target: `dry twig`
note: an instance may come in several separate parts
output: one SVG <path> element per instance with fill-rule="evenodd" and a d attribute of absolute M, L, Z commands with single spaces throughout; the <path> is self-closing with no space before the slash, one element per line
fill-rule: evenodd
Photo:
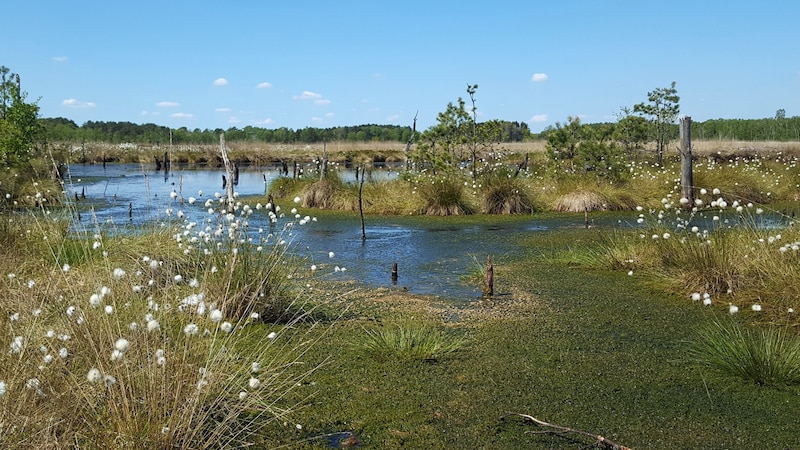
<path fill-rule="evenodd" d="M 610 440 L 600 435 L 581 430 L 571 428 L 545 422 L 530 415 L 518 413 L 509 413 L 500 418 L 503 419 L 510 416 L 518 416 L 539 426 L 550 429 L 539 432 L 531 432 L 534 433 L 544 433 L 559 434 L 572 433 L 590 437 L 596 440 L 594 444 L 600 444 L 607 448 L 614 450 L 631 450 L 630 448 Z"/>

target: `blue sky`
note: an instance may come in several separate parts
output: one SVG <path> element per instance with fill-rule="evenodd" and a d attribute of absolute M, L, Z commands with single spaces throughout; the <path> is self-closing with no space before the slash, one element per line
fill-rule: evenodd
<path fill-rule="evenodd" d="M 772 117 L 782 107 L 788 116 L 800 115 L 800 4 L 795 1 L 567 1 L 350 1 L 135 1 L 26 1 L 5 4 L 0 63 L 20 75 L 29 100 L 38 100 L 42 117 L 66 117 L 80 124 L 89 121 L 127 121 L 193 129 L 242 127 L 290 128 L 347 126 L 371 123 L 410 125 L 418 110 L 418 130 L 435 125 L 437 113 L 460 97 L 467 98 L 466 84 L 479 84 L 476 96 L 479 120 L 497 119 L 527 122 L 534 132 L 576 115 L 586 122 L 614 121 L 621 108 L 646 100 L 647 92 L 676 81 L 682 114 L 695 119 Z"/>

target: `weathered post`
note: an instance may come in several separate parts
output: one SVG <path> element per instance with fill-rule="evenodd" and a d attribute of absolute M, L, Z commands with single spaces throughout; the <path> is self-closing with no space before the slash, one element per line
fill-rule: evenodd
<path fill-rule="evenodd" d="M 682 197 L 689 201 L 683 205 L 684 209 L 691 209 L 694 204 L 693 175 L 691 139 L 691 116 L 685 116 L 680 119 L 680 137 L 681 145 L 680 149 L 681 157 L 681 191 Z"/>
<path fill-rule="evenodd" d="M 493 264 L 491 258 L 491 256 L 487 256 L 487 261 L 485 271 L 485 277 L 483 286 L 482 293 L 484 297 L 490 297 L 494 295 L 494 289 L 493 285 L 494 283 Z"/>
<path fill-rule="evenodd" d="M 392 267 L 391 276 L 392 284 L 396 286 L 398 279 L 398 263 L 394 262 Z"/>

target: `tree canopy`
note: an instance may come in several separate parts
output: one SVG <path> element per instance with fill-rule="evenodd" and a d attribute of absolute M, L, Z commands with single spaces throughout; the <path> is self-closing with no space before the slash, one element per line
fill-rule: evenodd
<path fill-rule="evenodd" d="M 16 167 L 26 162 L 37 153 L 37 147 L 42 137 L 42 126 L 38 119 L 39 108 L 37 103 L 26 103 L 26 93 L 21 90 L 20 76 L 11 72 L 7 67 L 3 66 L 0 69 L 0 165 L 7 167 Z"/>

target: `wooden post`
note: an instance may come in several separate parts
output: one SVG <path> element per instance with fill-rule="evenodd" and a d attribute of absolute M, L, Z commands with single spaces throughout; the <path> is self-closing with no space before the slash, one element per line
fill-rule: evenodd
<path fill-rule="evenodd" d="M 693 174 L 691 140 L 691 116 L 685 116 L 680 119 L 680 136 L 681 146 L 680 150 L 681 156 L 681 190 L 682 198 L 686 198 L 689 202 L 682 206 L 685 209 L 692 209 L 694 205 Z"/>
<path fill-rule="evenodd" d="M 494 281 L 493 264 L 491 258 L 491 256 L 487 256 L 487 261 L 485 271 L 485 276 L 483 288 L 482 293 L 484 297 L 490 297 L 494 295 L 494 286 L 493 288 Z"/>
<path fill-rule="evenodd" d="M 398 266 L 397 262 L 394 262 L 392 268 L 391 277 L 393 286 L 394 285 L 396 285 L 398 280 Z"/>

